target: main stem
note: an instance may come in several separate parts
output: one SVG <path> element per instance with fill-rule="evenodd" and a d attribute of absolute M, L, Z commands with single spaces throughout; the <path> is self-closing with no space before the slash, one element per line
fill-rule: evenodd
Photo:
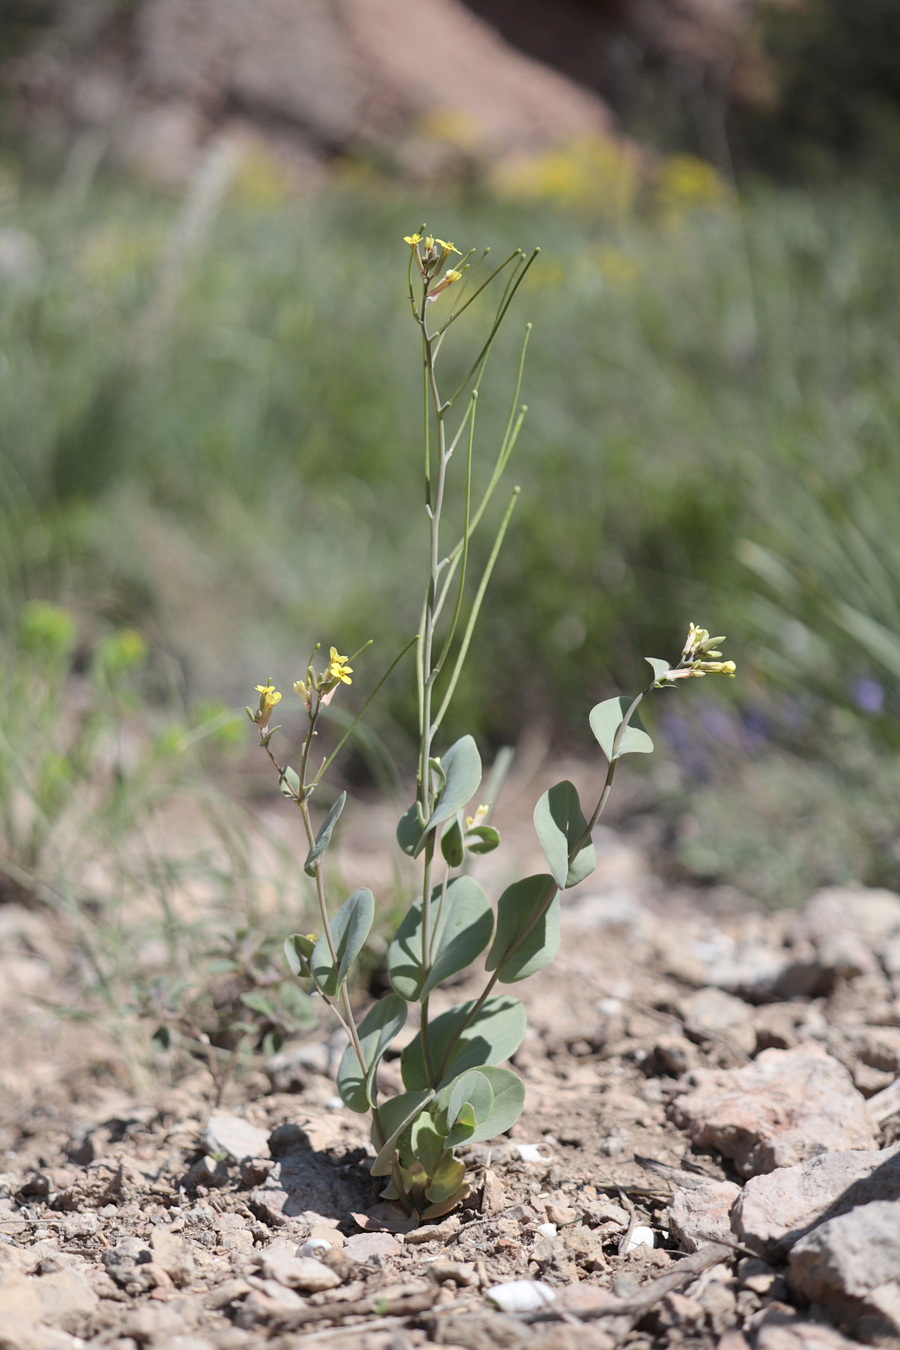
<path fill-rule="evenodd" d="M 432 713 L 434 685 L 439 672 L 434 663 L 437 594 L 441 560 L 440 531 L 450 453 L 447 446 L 445 421 L 446 409 L 442 404 L 436 377 L 436 342 L 428 332 L 426 323 L 427 287 L 423 287 L 422 303 L 417 316 L 422 335 L 425 388 L 424 406 L 426 453 L 426 506 L 429 522 L 429 573 L 423 610 L 422 636 L 419 651 L 419 735 L 420 739 L 417 796 L 423 823 L 428 820 L 433 809 L 432 772 L 430 764 L 434 732 Z M 422 928 L 422 963 L 424 979 L 429 974 L 433 936 L 431 917 L 431 880 L 436 837 L 433 831 L 428 837 L 423 853 Z M 434 1075 L 428 1031 L 428 999 L 422 1003 L 421 1034 L 427 1075 L 433 1086 Z M 437 460 L 435 477 L 431 478 L 430 439 L 430 407 L 434 410 L 437 438 Z"/>

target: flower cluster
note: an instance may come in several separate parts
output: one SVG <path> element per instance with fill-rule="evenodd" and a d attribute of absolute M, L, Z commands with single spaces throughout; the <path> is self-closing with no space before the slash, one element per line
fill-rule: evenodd
<path fill-rule="evenodd" d="M 424 235 L 421 231 L 404 237 L 404 242 L 410 246 L 419 271 L 426 286 L 426 300 L 431 303 L 448 287 L 461 280 L 465 266 L 458 268 L 449 267 L 438 280 L 438 275 L 452 254 L 462 257 L 461 251 L 451 242 L 440 239 L 430 235 Z"/>
<path fill-rule="evenodd" d="M 312 702 L 314 695 L 317 700 L 316 706 L 328 706 L 340 683 L 348 685 L 352 684 L 353 667 L 348 664 L 351 658 L 341 655 L 333 645 L 329 650 L 329 660 L 322 675 L 317 674 L 312 666 L 312 657 L 307 667 L 306 680 L 297 680 L 292 687 L 304 702 L 308 711 L 313 711 Z"/>
<path fill-rule="evenodd" d="M 722 661 L 722 652 L 716 649 L 718 645 L 726 640 L 724 635 L 711 637 L 708 630 L 699 628 L 691 621 L 679 665 L 664 674 L 663 680 L 669 681 L 681 678 L 702 677 L 708 674 L 720 674 L 734 678 L 736 671 L 735 661 Z"/>
<path fill-rule="evenodd" d="M 308 713 L 315 714 L 319 708 L 329 704 L 340 684 L 351 685 L 353 668 L 349 663 L 353 658 L 341 655 L 333 645 L 329 650 L 329 659 L 321 675 L 314 670 L 311 657 L 307 666 L 306 679 L 296 681 L 292 687 L 305 703 Z M 270 680 L 255 687 L 259 695 L 258 707 L 254 709 L 248 706 L 246 710 L 249 718 L 259 729 L 261 740 L 265 745 L 278 728 L 269 729 L 269 723 L 272 711 L 283 697 Z"/>

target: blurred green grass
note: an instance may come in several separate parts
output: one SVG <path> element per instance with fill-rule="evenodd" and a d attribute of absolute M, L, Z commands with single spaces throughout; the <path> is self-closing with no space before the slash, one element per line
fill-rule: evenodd
<path fill-rule="evenodd" d="M 849 708 L 854 678 L 897 679 L 895 610 L 900 568 L 893 523 L 897 336 L 896 201 L 859 183 L 837 193 L 754 190 L 744 201 L 604 222 L 538 202 L 525 206 L 452 196 L 426 204 L 360 180 L 314 198 L 261 204 L 239 191 L 226 200 L 197 256 L 171 259 L 181 204 L 128 181 L 101 182 L 80 203 L 28 185 L 2 200 L 0 229 L 23 232 L 37 245 L 30 266 L 8 270 L 0 310 L 5 435 L 0 467 L 6 607 L 40 595 L 140 628 L 177 670 L 188 695 L 246 702 L 247 687 L 267 674 L 294 679 L 315 639 L 347 649 L 378 639 L 368 670 L 381 672 L 415 627 L 419 597 L 406 586 L 425 547 L 417 478 L 419 381 L 416 335 L 405 305 L 405 249 L 400 238 L 422 219 L 463 246 L 543 248 L 496 357 L 478 417 L 486 449 L 504 417 L 524 321 L 534 322 L 523 393 L 530 409 L 511 474 L 524 491 L 478 632 L 461 721 L 494 740 L 514 739 L 529 720 L 580 734 L 591 701 L 640 677 L 642 654 L 675 654 L 689 618 L 728 634 L 743 677 L 732 698 L 769 697 L 798 681 Z M 842 515 L 851 483 L 870 551 L 890 553 L 869 595 L 859 588 Z M 880 651 L 827 612 L 837 598 L 885 628 Z M 408 698 L 396 680 L 385 708 L 403 719 Z M 181 267 L 171 314 L 156 302 Z"/>

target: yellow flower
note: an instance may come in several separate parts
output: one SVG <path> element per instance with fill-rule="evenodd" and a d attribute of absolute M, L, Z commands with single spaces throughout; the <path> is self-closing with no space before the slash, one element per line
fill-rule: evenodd
<path fill-rule="evenodd" d="M 258 727 L 261 735 L 265 735 L 272 710 L 281 699 L 283 695 L 274 688 L 270 680 L 265 683 L 255 687 L 260 696 L 258 708 L 255 712 L 249 706 L 246 710 L 249 717 Z"/>
<path fill-rule="evenodd" d="M 339 654 L 333 645 L 330 649 L 330 659 L 325 674 L 327 680 L 338 680 L 348 685 L 352 684 L 351 676 L 353 668 L 347 664 L 348 658 Z"/>
<path fill-rule="evenodd" d="M 422 239 L 422 234 L 416 233 L 410 236 L 404 236 L 404 242 L 414 248 Z"/>
<path fill-rule="evenodd" d="M 255 687 L 257 692 L 260 693 L 260 712 L 269 711 L 282 699 L 282 694 L 276 690 L 270 682 L 265 685 L 260 685 Z"/>
<path fill-rule="evenodd" d="M 461 251 L 451 242 L 444 241 L 436 238 L 433 242 L 438 245 L 445 254 L 452 252 L 460 256 L 461 256 Z"/>
<path fill-rule="evenodd" d="M 428 292 L 427 297 L 428 301 L 433 301 L 449 286 L 461 280 L 462 276 L 462 272 L 454 269 L 449 269 L 440 280 Z"/>
<path fill-rule="evenodd" d="M 429 235 L 425 239 L 424 241 L 426 252 L 430 252 L 434 247 L 435 241 L 434 237 Z"/>

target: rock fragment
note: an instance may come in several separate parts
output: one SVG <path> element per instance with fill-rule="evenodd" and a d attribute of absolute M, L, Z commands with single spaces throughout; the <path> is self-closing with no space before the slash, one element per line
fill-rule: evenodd
<path fill-rule="evenodd" d="M 754 1051 L 756 1044 L 756 1033 L 753 1021 L 753 1009 L 743 1000 L 715 987 L 704 987 L 680 1000 L 679 1010 L 691 1031 L 698 1030 L 729 1041 L 748 1056 Z"/>
<path fill-rule="evenodd" d="M 732 1182 L 709 1180 L 695 1187 L 679 1189 L 669 1202 L 668 1209 L 670 1231 L 678 1242 L 680 1248 L 687 1252 L 693 1252 L 711 1242 L 732 1241 L 731 1212 L 741 1193 L 741 1188 Z"/>
<path fill-rule="evenodd" d="M 833 1327 L 808 1320 L 792 1310 L 779 1309 L 766 1310 L 756 1324 L 758 1329 L 754 1343 L 755 1350 L 858 1350 L 858 1342 L 849 1340 Z M 721 1340 L 717 1350 L 726 1350 Z"/>
<path fill-rule="evenodd" d="M 151 1247 L 154 1262 L 166 1272 L 178 1288 L 185 1288 L 191 1284 L 194 1276 L 195 1266 L 189 1247 L 183 1238 L 163 1226 L 158 1226 L 154 1231 L 151 1238 Z"/>
<path fill-rule="evenodd" d="M 210 1155 L 223 1155 L 239 1163 L 245 1159 L 269 1157 L 269 1131 L 252 1125 L 240 1117 L 226 1114 L 215 1114 L 210 1116 L 203 1137 L 203 1147 Z"/>
<path fill-rule="evenodd" d="M 99 1302 L 98 1296 L 81 1271 L 72 1267 L 68 1267 L 34 1279 L 34 1289 L 41 1306 L 42 1320 L 50 1325 L 75 1334 L 83 1329 L 83 1325 L 96 1309 Z"/>
<path fill-rule="evenodd" d="M 820 1048 L 812 1045 L 790 1050 L 767 1049 L 750 1064 L 735 1070 L 696 1070 L 691 1076 L 693 1089 L 675 1099 L 672 1105 L 673 1118 L 699 1147 L 711 1147 L 734 1160 L 738 1171 L 746 1177 L 794 1164 L 829 1150 L 875 1148 L 876 1140 L 862 1098 L 845 1068 Z"/>
<path fill-rule="evenodd" d="M 321 1292 L 339 1286 L 342 1282 L 341 1276 L 333 1269 L 314 1257 L 308 1256 L 298 1257 L 281 1248 L 276 1247 L 262 1254 L 261 1269 L 264 1278 L 275 1281 L 284 1287 L 305 1293 Z"/>
<path fill-rule="evenodd" d="M 796 1243 L 790 1252 L 788 1278 L 794 1292 L 808 1302 L 818 1304 L 856 1337 L 866 1341 L 900 1343 L 900 1201 L 874 1201 L 824 1222 Z"/>
<path fill-rule="evenodd" d="M 346 1256 L 355 1261 L 365 1263 L 373 1259 L 399 1255 L 403 1249 L 399 1240 L 390 1233 L 375 1231 L 356 1234 L 348 1238 L 343 1249 Z"/>
<path fill-rule="evenodd" d="M 785 1251 L 818 1223 L 875 1200 L 900 1201 L 900 1143 L 883 1150 L 850 1150 L 818 1155 L 802 1163 L 751 1178 L 744 1187 L 732 1213 L 732 1225 L 735 1235 L 742 1244 L 763 1254 L 776 1255 Z"/>
<path fill-rule="evenodd" d="M 369 1179 L 360 1167 L 358 1173 L 345 1171 L 329 1156 L 318 1154 L 307 1148 L 294 1148 L 280 1157 L 263 1184 L 251 1193 L 251 1203 L 267 1223 L 279 1226 L 295 1221 L 308 1231 L 310 1226 L 309 1215 L 338 1214 L 364 1210 L 369 1199 L 367 1183 Z"/>

